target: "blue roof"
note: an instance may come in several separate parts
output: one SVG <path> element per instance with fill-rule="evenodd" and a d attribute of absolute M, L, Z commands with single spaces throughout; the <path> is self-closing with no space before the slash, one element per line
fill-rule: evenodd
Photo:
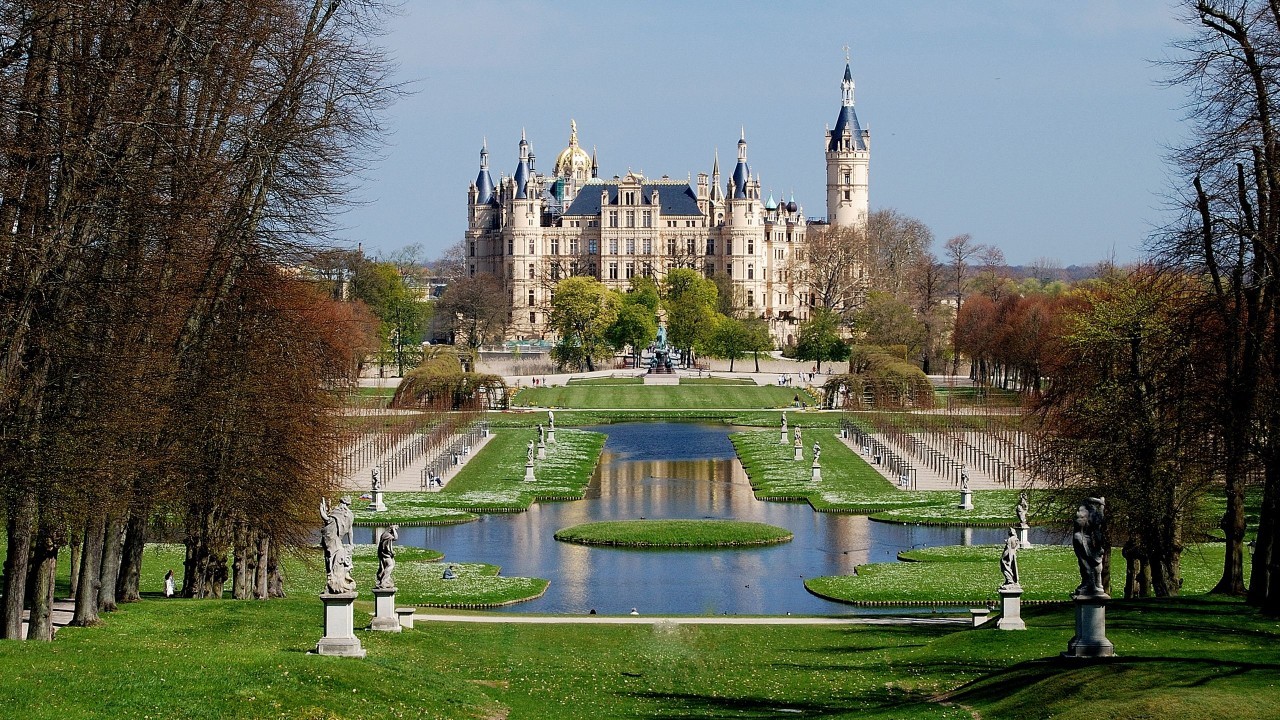
<path fill-rule="evenodd" d="M 480 170 L 476 180 L 476 185 L 478 193 L 477 204 L 483 204 L 488 203 L 493 196 L 494 186 L 490 173 L 485 169 Z"/>
<path fill-rule="evenodd" d="M 649 205 L 654 191 L 659 192 L 660 211 L 661 215 L 686 216 L 701 216 L 694 190 L 686 184 L 676 183 L 643 183 L 641 187 L 641 205 Z M 618 183 L 614 183 L 588 183 L 582 187 L 564 214 L 575 216 L 591 216 L 601 214 L 601 192 L 608 192 L 608 205 L 618 204 Z"/>
<path fill-rule="evenodd" d="M 748 182 L 750 178 L 750 168 L 745 162 L 739 161 L 736 166 L 732 177 L 733 189 L 731 195 L 732 198 L 745 198 L 747 195 L 746 190 Z"/>
<path fill-rule="evenodd" d="M 526 187 L 530 174 L 526 160 L 521 160 L 518 164 L 514 175 L 516 199 L 526 199 Z"/>
<path fill-rule="evenodd" d="M 840 114 L 832 131 L 827 150 L 832 151 L 838 150 L 840 141 L 846 128 L 851 131 L 854 150 L 868 150 L 862 136 L 862 132 L 853 106 L 842 106 Z"/>

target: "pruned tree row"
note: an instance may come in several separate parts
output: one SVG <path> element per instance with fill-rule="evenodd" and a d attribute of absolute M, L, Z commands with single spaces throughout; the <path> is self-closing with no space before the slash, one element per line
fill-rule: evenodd
<path fill-rule="evenodd" d="M 220 597 L 229 579 L 236 598 L 279 594 L 279 555 L 306 542 L 317 498 L 331 487 L 337 437 L 337 392 L 348 383 L 368 343 L 369 318 L 355 307 L 337 303 L 292 270 L 320 246 L 389 94 L 381 54 L 368 40 L 379 10 L 373 3 L 320 0 L 83 2 L 20 0 L 0 8 L 0 488 L 6 525 L 2 637 L 18 637 L 24 604 L 32 609 L 31 638 L 51 639 L 49 613 L 58 548 L 72 545 L 77 624 L 90 625 L 119 602 L 137 599 L 143 545 L 156 522 L 173 529 L 188 545 L 181 593 L 197 597 Z"/>

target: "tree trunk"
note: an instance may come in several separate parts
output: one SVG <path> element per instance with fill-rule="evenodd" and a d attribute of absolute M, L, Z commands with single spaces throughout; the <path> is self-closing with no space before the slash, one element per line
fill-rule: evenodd
<path fill-rule="evenodd" d="M 36 511 L 36 502 L 30 494 L 20 489 L 18 501 L 10 504 L 6 526 L 7 534 L 7 555 L 4 564 L 3 590 L 4 594 L 3 623 L 0 627 L 0 638 L 21 639 L 23 605 L 26 595 L 26 586 Z"/>
<path fill-rule="evenodd" d="M 270 540 L 264 533 L 258 536 L 257 546 L 256 569 L 254 580 L 254 598 L 265 601 L 269 596 L 269 576 L 268 567 L 270 560 Z"/>
<path fill-rule="evenodd" d="M 79 585 L 79 576 L 82 562 L 83 538 L 82 533 L 73 533 L 70 538 L 69 543 L 70 556 L 69 571 L 69 597 L 76 598 Z"/>
<path fill-rule="evenodd" d="M 1251 581 L 1248 593 L 1248 603 L 1258 607 L 1268 614 L 1280 616 L 1280 553 L 1276 553 L 1277 524 L 1280 520 L 1280 468 L 1274 468 L 1274 462 L 1267 462 L 1265 471 L 1266 478 L 1258 531 L 1253 553 Z M 1267 444 L 1272 444 L 1278 441 L 1271 441 Z"/>
<path fill-rule="evenodd" d="M 268 557 L 266 565 L 267 579 L 267 598 L 284 598 L 283 579 L 279 557 L 279 543 L 270 543 L 268 550 Z"/>
<path fill-rule="evenodd" d="M 127 527 L 126 518 L 118 513 L 111 513 L 106 520 L 104 533 L 103 552 L 100 568 L 99 591 L 98 603 L 100 612 L 114 612 L 117 608 L 116 591 L 120 573 L 125 531 Z"/>
<path fill-rule="evenodd" d="M 53 630 L 52 615 L 56 577 L 56 570 L 59 547 L 56 535 L 52 527 L 42 521 L 39 532 L 34 544 L 33 560 L 31 613 L 28 632 L 28 640 L 52 641 L 54 636 Z"/>
<path fill-rule="evenodd" d="M 243 523 L 237 523 L 233 538 L 232 585 L 232 599 L 248 599 L 248 584 L 247 577 L 248 573 L 246 529 Z"/>
<path fill-rule="evenodd" d="M 118 603 L 136 602 L 140 600 L 140 577 L 142 566 L 143 552 L 145 548 L 147 524 L 145 516 L 137 511 L 131 513 L 126 533 L 116 594 Z"/>
<path fill-rule="evenodd" d="M 101 570 L 106 527 L 105 518 L 99 513 L 90 508 L 90 517 L 85 526 L 82 557 L 72 625 L 83 627 L 93 626 L 101 622 L 98 614 Z"/>

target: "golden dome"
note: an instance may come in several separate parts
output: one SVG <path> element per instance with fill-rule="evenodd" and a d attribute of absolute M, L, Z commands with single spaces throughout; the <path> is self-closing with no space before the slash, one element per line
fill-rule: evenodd
<path fill-rule="evenodd" d="M 571 133 L 568 147 L 557 156 L 554 166 L 554 175 L 561 177 L 578 177 L 582 179 L 589 178 L 592 164 L 590 156 L 579 146 L 577 136 L 576 121 L 571 120 Z"/>

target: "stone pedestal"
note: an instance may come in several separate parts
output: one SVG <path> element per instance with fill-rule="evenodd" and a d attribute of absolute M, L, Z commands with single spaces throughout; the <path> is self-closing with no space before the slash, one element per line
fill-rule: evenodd
<path fill-rule="evenodd" d="M 372 502 L 372 509 L 376 512 L 384 512 L 388 510 L 384 502 L 382 490 L 376 490 L 372 492 L 373 497 Z"/>
<path fill-rule="evenodd" d="M 973 627 L 978 627 L 985 623 L 989 619 L 990 611 L 988 608 L 982 607 L 984 608 L 971 608 L 970 610 Z"/>
<path fill-rule="evenodd" d="M 812 481 L 817 481 L 821 480 L 821 468 L 816 459 L 812 466 Z"/>
<path fill-rule="evenodd" d="M 1028 549 L 1032 547 L 1032 545 L 1029 541 L 1028 537 L 1029 531 L 1029 526 L 1023 523 L 1022 525 L 1016 526 L 1017 536 L 1019 540 L 1019 545 L 1020 549 Z"/>
<path fill-rule="evenodd" d="M 555 429 L 550 429 L 547 434 L 547 444 L 556 444 L 555 433 Z"/>
<path fill-rule="evenodd" d="M 396 615 L 395 600 L 396 587 L 387 588 L 374 588 L 373 592 L 375 599 L 375 614 L 371 622 L 370 629 L 375 631 L 400 632 L 401 626 Z"/>
<path fill-rule="evenodd" d="M 539 442 L 537 449 L 537 459 L 541 460 L 546 459 L 546 446 L 543 442 Z"/>
<path fill-rule="evenodd" d="M 1065 658 L 1075 658 L 1082 659 L 1114 656 L 1114 645 L 1105 637 L 1105 612 L 1106 602 L 1110 599 L 1108 595 L 1103 594 L 1095 596 L 1073 596 L 1076 612 L 1076 627 L 1075 636 L 1069 641 L 1067 651 L 1061 655 Z"/>
<path fill-rule="evenodd" d="M 527 462 L 526 466 L 526 470 L 524 478 L 525 481 L 530 481 L 530 482 L 535 480 L 534 469 L 534 464 L 531 462 Z"/>
<path fill-rule="evenodd" d="M 354 635 L 353 604 L 357 596 L 356 592 L 335 594 L 324 593 L 319 596 L 324 605 L 324 635 L 318 643 L 314 652 L 321 655 L 327 655 L 351 657 L 365 657 L 365 652 L 360 642 Z"/>
<path fill-rule="evenodd" d="M 788 436 L 788 432 L 785 428 L 780 431 L 780 444 L 785 445 L 789 444 Z"/>
<path fill-rule="evenodd" d="M 402 629 L 413 629 L 414 625 L 414 616 L 417 609 L 413 607 L 401 607 L 395 609 L 398 621 Z"/>
<path fill-rule="evenodd" d="M 796 447 L 794 453 L 794 460 L 798 462 L 803 460 L 803 451 L 801 447 Z"/>
<path fill-rule="evenodd" d="M 998 590 L 1001 598 L 1001 616 L 997 623 L 997 628 L 1003 630 L 1025 630 L 1026 626 L 1020 616 L 1021 598 L 1023 590 L 1019 584 L 1001 586 Z"/>
<path fill-rule="evenodd" d="M 961 501 L 958 507 L 964 510 L 970 510 L 974 509 L 972 498 L 972 492 L 968 490 L 963 490 L 961 494 Z"/>

